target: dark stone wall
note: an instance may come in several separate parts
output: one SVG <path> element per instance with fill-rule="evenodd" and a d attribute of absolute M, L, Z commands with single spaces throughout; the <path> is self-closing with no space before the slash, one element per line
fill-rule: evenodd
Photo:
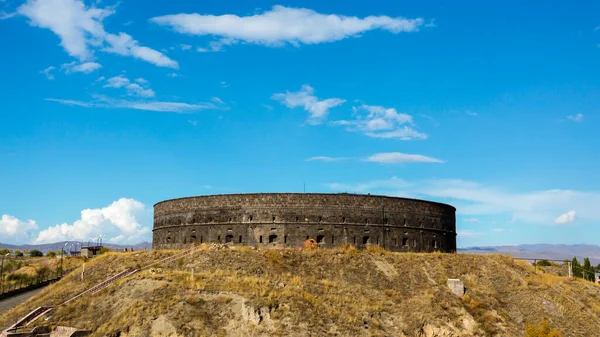
<path fill-rule="evenodd" d="M 295 193 L 265 193 L 261 194 L 245 194 L 215 195 L 167 200 L 156 204 L 154 210 L 153 249 L 177 249 L 187 247 L 195 243 L 224 242 L 247 245 L 282 247 L 301 247 L 308 238 L 316 239 L 321 247 L 332 247 L 347 243 L 362 247 L 368 244 L 376 244 L 393 251 L 427 252 L 433 251 L 456 252 L 455 208 L 449 205 L 421 200 L 371 195 Z"/>

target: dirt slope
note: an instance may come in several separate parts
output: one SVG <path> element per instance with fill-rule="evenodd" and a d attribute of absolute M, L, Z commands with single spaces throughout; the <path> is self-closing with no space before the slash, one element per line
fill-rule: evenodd
<path fill-rule="evenodd" d="M 535 274 L 533 268 L 499 255 L 432 254 L 388 253 L 375 248 L 361 251 L 352 248 L 331 250 L 257 250 L 242 248 L 214 250 L 208 247 L 203 247 L 193 255 L 147 270 L 121 281 L 98 294 L 80 299 L 58 308 L 47 321 L 40 320 L 37 324 L 74 326 L 93 330 L 97 336 L 362 336 L 523 336 L 526 323 L 539 323 L 544 317 L 565 336 L 594 336 L 600 323 L 600 287 L 589 282 L 546 274 Z M 0 316 L 0 328 L 39 305 L 57 304 L 111 275 L 128 267 L 141 266 L 174 253 L 165 251 L 107 255 L 86 263 L 86 276 L 83 282 L 77 272 L 49 287 L 22 305 Z M 464 297 L 454 296 L 445 285 L 448 278 L 464 279 L 466 290 Z"/>

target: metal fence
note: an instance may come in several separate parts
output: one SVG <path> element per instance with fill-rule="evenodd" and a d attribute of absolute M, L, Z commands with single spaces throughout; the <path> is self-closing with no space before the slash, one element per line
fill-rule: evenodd
<path fill-rule="evenodd" d="M 2 282 L 2 286 L 0 289 L 0 299 L 7 298 L 27 291 L 36 289 L 47 285 L 59 280 L 63 277 L 67 275 L 76 268 L 73 268 L 61 271 L 59 269 L 55 272 L 49 273 L 45 275 L 24 281 L 25 280 L 11 281 L 7 281 L 6 279 Z"/>

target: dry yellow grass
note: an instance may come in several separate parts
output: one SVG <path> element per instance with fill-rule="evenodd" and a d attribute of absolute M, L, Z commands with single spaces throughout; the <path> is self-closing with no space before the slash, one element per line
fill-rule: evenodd
<path fill-rule="evenodd" d="M 248 335 L 283 336 L 333 335 L 344 336 L 490 336 L 524 336 L 527 324 L 537 325 L 544 319 L 549 319 L 549 329 L 559 328 L 564 336 L 594 335 L 599 320 L 600 287 L 587 282 L 542 273 L 536 274 L 531 266 L 500 255 L 487 255 L 392 253 L 373 246 L 363 251 L 350 246 L 329 250 L 259 250 L 243 247 L 215 251 L 206 246 L 200 246 L 195 254 L 157 266 L 126 279 L 96 295 L 80 299 L 58 309 L 45 324 L 77 326 L 94 330 L 97 336 L 169 335 L 180 336 Z M 108 254 L 86 263 L 86 280 L 80 281 L 75 273 L 51 286 L 23 305 L 0 317 L 0 327 L 37 306 L 57 304 L 82 290 L 127 267 L 143 266 L 177 252 L 173 251 L 150 251 L 124 254 Z M 465 281 L 466 295 L 461 298 L 451 294 L 446 285 L 447 278 L 459 278 Z"/>

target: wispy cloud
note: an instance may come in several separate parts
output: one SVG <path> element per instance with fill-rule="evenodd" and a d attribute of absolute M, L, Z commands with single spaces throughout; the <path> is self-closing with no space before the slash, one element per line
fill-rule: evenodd
<path fill-rule="evenodd" d="M 102 66 L 101 64 L 94 62 L 86 62 L 82 63 L 72 62 L 70 63 L 66 63 L 61 66 L 61 69 L 67 74 L 73 73 L 76 72 L 87 74 L 91 73 L 101 68 Z"/>
<path fill-rule="evenodd" d="M 467 238 L 477 237 L 482 235 L 484 233 L 473 230 L 457 230 L 457 235 L 458 237 Z"/>
<path fill-rule="evenodd" d="M 439 159 L 425 156 L 417 154 L 408 154 L 397 152 L 391 152 L 387 153 L 380 153 L 374 154 L 364 159 L 365 161 L 372 162 L 388 164 L 394 164 L 417 163 L 444 163 L 444 161 Z"/>
<path fill-rule="evenodd" d="M 338 98 L 331 98 L 320 100 L 314 95 L 315 90 L 310 85 L 306 84 L 301 87 L 301 90 L 296 92 L 276 93 L 271 98 L 290 108 L 302 107 L 310 114 L 307 122 L 310 124 L 321 124 L 327 117 L 329 109 L 343 104 L 346 100 Z"/>
<path fill-rule="evenodd" d="M 580 113 L 577 113 L 579 114 L 567 116 L 567 119 L 572 121 L 575 122 L 582 122 L 584 118 L 584 115 Z"/>
<path fill-rule="evenodd" d="M 353 119 L 349 120 L 340 120 L 332 122 L 333 125 L 344 126 L 351 132 L 360 132 L 370 137 L 377 138 L 406 140 L 421 139 L 427 139 L 427 134 L 416 131 L 413 127 L 414 123 L 411 115 L 403 113 L 399 113 L 396 109 L 362 104 L 362 105 L 353 107 Z"/>
<path fill-rule="evenodd" d="M 203 35 L 210 35 L 219 39 L 213 42 L 220 46 L 213 45 L 203 51 L 215 50 L 225 45 L 235 44 L 239 41 L 273 47 L 283 46 L 289 44 L 296 46 L 304 44 L 316 44 L 336 41 L 351 37 L 356 37 L 368 31 L 380 29 L 396 34 L 403 32 L 417 32 L 424 22 L 423 18 L 408 19 L 400 17 L 376 16 L 370 16 L 363 18 L 332 14 L 322 14 L 310 9 L 300 8 L 293 8 L 276 5 L 271 10 L 249 16 L 239 16 L 232 14 L 220 15 L 182 14 L 167 15 L 151 18 L 150 22 L 169 27 L 182 34 Z"/>
<path fill-rule="evenodd" d="M 220 83 L 223 88 L 231 87 L 230 86 L 230 84 L 229 83 L 225 81 L 221 81 Z"/>
<path fill-rule="evenodd" d="M 472 116 L 473 117 L 478 116 L 478 113 L 468 110 L 464 113 L 467 114 L 468 116 Z"/>
<path fill-rule="evenodd" d="M 553 189 L 537 191 L 512 191 L 497 187 L 484 185 L 479 183 L 457 179 L 440 179 L 408 181 L 394 177 L 387 179 L 354 184 L 340 183 L 328 183 L 328 187 L 333 190 L 353 190 L 381 194 L 401 196 L 409 196 L 448 202 L 456 206 L 459 216 L 476 217 L 495 215 L 514 220 L 518 219 L 519 223 L 528 224 L 558 224 L 556 220 L 562 223 L 569 223 L 573 221 L 600 221 L 600 210 L 597 206 L 600 202 L 600 191 L 590 191 L 592 192 Z M 568 209 L 573 210 L 557 217 L 556 209 Z"/>
<path fill-rule="evenodd" d="M 15 12 L 9 13 L 8 13 L 4 11 L 0 11 L 0 20 L 3 20 L 8 19 L 14 17 L 18 15 L 19 14 Z"/>
<path fill-rule="evenodd" d="M 48 80 L 54 80 L 55 78 L 53 74 L 51 73 L 56 69 L 54 66 L 50 66 L 45 69 L 41 71 L 40 72 L 40 73 L 45 75 L 46 76 Z"/>
<path fill-rule="evenodd" d="M 109 108 L 128 109 L 152 111 L 158 112 L 191 113 L 206 110 L 219 110 L 224 109 L 227 107 L 219 106 L 211 102 L 193 103 L 176 102 L 132 100 L 114 99 L 103 96 L 97 96 L 93 101 L 83 101 L 63 99 L 49 98 L 45 99 L 48 101 L 55 102 L 66 105 L 77 106 L 89 108 Z"/>
<path fill-rule="evenodd" d="M 480 220 L 476 218 L 466 218 L 462 220 L 463 222 L 472 223 L 480 223 Z"/>
<path fill-rule="evenodd" d="M 102 21 L 107 17 L 115 13 L 114 7 L 101 8 L 95 7 L 88 7 L 80 0 L 28 0 L 16 10 L 18 14 L 28 17 L 30 25 L 48 29 L 58 35 L 61 41 L 61 45 L 67 53 L 83 62 L 92 62 L 96 50 L 137 58 L 161 67 L 178 68 L 178 63 L 157 50 L 142 46 L 128 34 L 121 32 L 117 34 L 112 34 L 105 31 Z"/>
<path fill-rule="evenodd" d="M 316 157 L 311 157 L 305 160 L 308 161 L 319 161 L 328 162 L 341 161 L 349 159 L 350 158 L 342 157 L 336 157 L 318 156 L 314 156 Z"/>

